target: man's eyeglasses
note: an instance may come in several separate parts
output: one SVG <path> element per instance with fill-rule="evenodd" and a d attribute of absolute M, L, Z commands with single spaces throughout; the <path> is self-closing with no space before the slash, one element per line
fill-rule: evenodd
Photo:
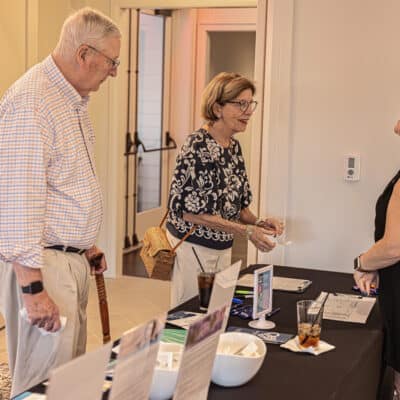
<path fill-rule="evenodd" d="M 240 108 L 240 109 L 243 113 L 247 111 L 254 112 L 257 106 L 258 102 L 253 100 L 249 102 L 250 101 L 244 100 L 239 100 L 235 101 L 234 100 L 230 101 L 225 102 L 227 103 L 233 104 L 235 105 Z"/>
<path fill-rule="evenodd" d="M 96 52 L 100 54 L 105 57 L 112 68 L 117 68 L 120 64 L 120 60 L 118 59 L 113 59 L 108 56 L 101 51 L 90 45 L 86 44 L 87 47 Z"/>

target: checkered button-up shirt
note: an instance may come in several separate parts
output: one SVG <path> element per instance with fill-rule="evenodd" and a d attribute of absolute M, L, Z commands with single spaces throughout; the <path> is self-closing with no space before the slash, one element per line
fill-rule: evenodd
<path fill-rule="evenodd" d="M 102 216 L 102 200 L 93 157 L 94 137 L 87 110 L 88 98 L 82 98 L 64 77 L 50 55 L 41 63 L 33 67 L 8 90 L 0 101 L 0 260 L 6 262 L 16 262 L 29 267 L 39 267 L 43 265 L 42 257 L 43 247 L 58 244 L 87 249 L 93 245 L 99 230 Z"/>

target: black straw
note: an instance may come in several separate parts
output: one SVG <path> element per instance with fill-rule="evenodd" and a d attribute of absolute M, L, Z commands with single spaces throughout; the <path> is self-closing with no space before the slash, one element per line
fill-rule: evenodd
<path fill-rule="evenodd" d="M 204 274 L 205 272 L 204 267 L 203 267 L 196 251 L 194 247 L 192 247 L 192 250 L 194 254 L 201 269 Z"/>

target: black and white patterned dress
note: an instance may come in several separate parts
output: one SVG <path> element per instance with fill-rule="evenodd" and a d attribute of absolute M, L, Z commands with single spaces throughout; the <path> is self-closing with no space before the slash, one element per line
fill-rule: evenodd
<path fill-rule="evenodd" d="M 177 238 L 182 238 L 191 228 L 192 224 L 183 220 L 183 213 L 218 215 L 227 220 L 235 221 L 239 220 L 241 210 L 248 207 L 251 202 L 252 197 L 245 168 L 244 160 L 239 142 L 232 138 L 229 148 L 225 148 L 218 144 L 206 130 L 202 128 L 189 135 L 178 156 L 175 170 L 171 185 L 169 199 L 169 214 L 167 224 L 168 231 Z M 227 249 L 231 247 L 233 242 L 233 234 L 220 231 L 199 225 L 186 241 L 214 249 Z"/>

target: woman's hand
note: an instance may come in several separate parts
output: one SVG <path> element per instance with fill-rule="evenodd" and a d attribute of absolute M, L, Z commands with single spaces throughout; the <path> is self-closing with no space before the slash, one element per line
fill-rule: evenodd
<path fill-rule="evenodd" d="M 256 247 L 258 249 L 263 252 L 268 252 L 272 250 L 276 245 L 273 241 L 269 240 L 268 235 L 271 235 L 270 231 L 258 226 L 254 226 L 253 231 L 249 237 L 249 239 Z"/>
<path fill-rule="evenodd" d="M 377 271 L 367 272 L 354 271 L 354 279 L 361 292 L 366 294 L 369 295 L 371 287 L 373 287 L 378 288 L 379 282 L 379 275 Z"/>
<path fill-rule="evenodd" d="M 257 226 L 261 227 L 267 230 L 268 230 L 268 234 L 272 235 L 279 236 L 283 233 L 284 229 L 284 223 L 280 220 L 278 218 L 272 217 L 271 218 L 267 218 L 264 220 L 258 223 Z"/>

